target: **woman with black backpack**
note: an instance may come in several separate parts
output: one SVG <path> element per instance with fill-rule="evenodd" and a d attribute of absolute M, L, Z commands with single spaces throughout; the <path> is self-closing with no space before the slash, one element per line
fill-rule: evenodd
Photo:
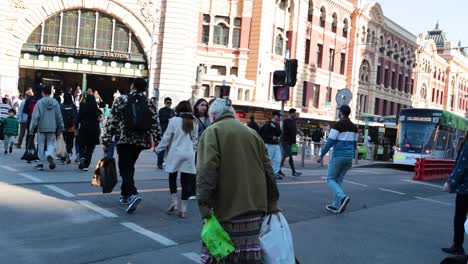
<path fill-rule="evenodd" d="M 100 143 L 100 126 L 99 126 L 102 113 L 99 109 L 97 105 L 95 97 L 92 95 L 87 95 L 84 103 L 81 103 L 77 119 L 78 129 L 78 139 L 80 146 L 80 158 L 79 169 L 87 172 L 90 164 L 95 147 Z"/>
<path fill-rule="evenodd" d="M 73 96 L 68 92 L 64 94 L 64 101 L 61 105 L 61 111 L 64 124 L 65 130 L 63 134 L 67 152 L 68 153 L 67 157 L 62 159 L 62 161 L 66 161 L 67 165 L 71 163 L 70 157 L 72 156 L 75 136 L 76 123 L 78 112 L 77 108 L 73 101 Z"/>

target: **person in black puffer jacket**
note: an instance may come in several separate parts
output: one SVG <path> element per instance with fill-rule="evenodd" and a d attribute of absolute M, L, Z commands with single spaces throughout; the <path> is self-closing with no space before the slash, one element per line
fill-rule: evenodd
<path fill-rule="evenodd" d="M 272 119 L 264 124 L 260 129 L 259 133 L 265 143 L 271 161 L 274 174 L 277 179 L 281 179 L 283 178 L 279 175 L 281 159 L 281 149 L 279 145 L 282 132 L 279 124 L 280 118 L 280 113 L 275 111 L 272 115 Z"/>

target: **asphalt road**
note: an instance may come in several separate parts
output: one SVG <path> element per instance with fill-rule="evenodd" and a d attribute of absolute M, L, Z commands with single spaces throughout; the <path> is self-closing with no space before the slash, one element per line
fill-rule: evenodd
<path fill-rule="evenodd" d="M 60 165 L 53 171 L 35 171 L 32 165 L 19 160 L 23 150 L 17 150 L 11 155 L 4 155 L 0 146 L 0 245 L 0 263 L 104 263 L 108 264 L 159 263 L 199 263 L 201 221 L 194 200 L 189 203 L 189 219 L 182 219 L 165 213 L 169 200 L 167 174 L 155 167 L 155 154 L 149 151 L 144 152 L 137 164 L 136 183 L 143 201 L 135 213 L 130 215 L 124 212 L 125 207 L 119 204 L 119 184 L 112 194 L 104 195 L 89 184 L 93 172 L 82 172 L 77 169 L 77 164 Z M 344 189 L 352 199 L 346 212 L 340 215 L 331 214 L 323 208 L 332 198 L 325 181 L 326 170 L 306 170 L 303 176 L 296 178 L 289 177 L 279 182 L 280 196 L 280 205 L 290 224 L 297 256 L 302 263 L 402 264 L 439 263 L 446 255 L 439 249 L 451 244 L 454 195 L 441 193 L 443 182 L 420 183 L 411 181 L 412 172 L 385 168 L 353 168 L 345 178 Z M 98 149 L 95 155 L 95 164 L 102 152 Z"/>

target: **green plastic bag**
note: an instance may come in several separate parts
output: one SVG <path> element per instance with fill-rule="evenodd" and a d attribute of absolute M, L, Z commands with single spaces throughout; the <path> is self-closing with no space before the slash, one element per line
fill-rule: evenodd
<path fill-rule="evenodd" d="M 201 236 L 202 240 L 205 244 L 211 255 L 214 256 L 217 261 L 221 260 L 229 255 L 234 252 L 235 249 L 234 244 L 229 235 L 223 228 L 213 213 L 210 218 L 205 220 L 202 230 Z"/>
<path fill-rule="evenodd" d="M 296 156 L 298 153 L 298 145 L 296 144 L 292 144 L 291 147 L 291 151 L 292 155 Z"/>

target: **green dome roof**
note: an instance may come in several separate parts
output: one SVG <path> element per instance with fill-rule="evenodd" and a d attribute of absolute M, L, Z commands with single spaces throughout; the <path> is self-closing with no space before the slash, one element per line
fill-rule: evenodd
<path fill-rule="evenodd" d="M 437 23 L 435 29 L 428 31 L 428 36 L 427 34 L 426 39 L 433 39 L 437 47 L 443 47 L 448 39 L 447 40 L 447 36 L 445 32 L 439 29 L 439 23 Z"/>

